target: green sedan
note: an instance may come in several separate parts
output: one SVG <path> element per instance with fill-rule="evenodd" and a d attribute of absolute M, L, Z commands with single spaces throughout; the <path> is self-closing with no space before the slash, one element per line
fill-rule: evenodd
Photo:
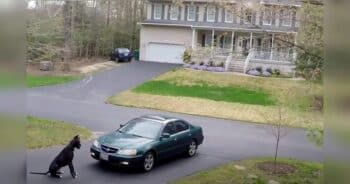
<path fill-rule="evenodd" d="M 197 152 L 198 145 L 202 144 L 204 138 L 201 127 L 193 125 L 183 120 L 176 118 L 166 116 L 152 115 L 147 115 L 132 120 L 123 125 L 117 130 L 101 137 L 95 140 L 90 150 L 91 156 L 95 159 L 106 162 L 121 165 L 139 167 L 146 171 L 151 171 L 157 161 L 177 155 L 185 153 L 189 157 L 194 156 Z"/>

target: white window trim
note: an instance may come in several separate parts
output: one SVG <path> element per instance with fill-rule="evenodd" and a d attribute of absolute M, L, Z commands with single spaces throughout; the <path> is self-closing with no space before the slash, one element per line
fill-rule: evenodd
<path fill-rule="evenodd" d="M 263 12 L 263 25 L 266 25 L 271 26 L 272 25 L 273 17 L 273 13 L 271 9 L 269 9 L 265 8 Z M 269 14 L 270 13 L 271 18 L 270 16 L 270 22 L 267 21 L 267 10 Z"/>
<path fill-rule="evenodd" d="M 195 21 L 196 17 L 196 6 L 192 5 L 189 5 L 187 8 L 187 21 Z M 193 19 L 190 19 L 190 8 L 193 8 Z"/>
<path fill-rule="evenodd" d="M 228 23 L 233 23 L 234 18 L 233 13 L 233 11 L 231 10 L 225 9 L 225 22 Z M 228 15 L 231 14 L 232 18 L 231 20 L 228 20 Z"/>
<path fill-rule="evenodd" d="M 207 9 L 207 13 L 206 11 L 207 20 L 206 18 L 207 22 L 215 22 L 216 14 L 216 7 L 214 6 L 208 6 Z M 209 18 L 209 11 L 212 7 L 214 11 L 213 10 L 214 14 L 213 18 L 211 21 Z"/>
<path fill-rule="evenodd" d="M 154 4 L 154 8 L 153 17 L 155 20 L 161 20 L 162 18 L 162 10 L 163 12 L 162 8 L 162 4 Z M 161 16 L 157 17 L 157 11 L 156 11 L 158 6 L 159 9 L 160 7 L 160 15 Z"/>
<path fill-rule="evenodd" d="M 286 26 L 291 27 L 292 25 L 292 18 L 293 20 L 292 15 L 292 11 L 288 10 L 282 10 L 282 19 L 280 19 L 282 22 L 282 26 Z M 288 12 L 289 14 L 289 18 L 288 16 L 289 20 L 289 22 L 287 25 L 285 20 L 287 20 L 285 14 L 285 12 Z"/>
<path fill-rule="evenodd" d="M 169 10 L 170 12 L 170 20 L 178 20 L 179 14 L 179 7 L 174 5 L 171 5 Z M 173 15 L 174 11 L 176 12 L 176 17 L 173 17 L 174 13 Z"/>

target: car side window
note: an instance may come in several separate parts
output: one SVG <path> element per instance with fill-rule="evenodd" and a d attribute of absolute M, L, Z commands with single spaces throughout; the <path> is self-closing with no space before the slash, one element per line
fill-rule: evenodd
<path fill-rule="evenodd" d="M 176 132 L 181 132 L 186 130 L 190 128 L 189 127 L 188 124 L 182 121 L 177 121 L 175 122 Z"/>
<path fill-rule="evenodd" d="M 164 127 L 163 133 L 169 133 L 171 135 L 176 133 L 176 128 L 173 122 L 169 123 L 168 123 L 165 128 Z"/>

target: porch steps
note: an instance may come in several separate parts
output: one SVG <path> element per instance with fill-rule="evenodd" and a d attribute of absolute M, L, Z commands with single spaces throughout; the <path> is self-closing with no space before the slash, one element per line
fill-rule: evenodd
<path fill-rule="evenodd" d="M 245 60 L 243 59 L 233 59 L 230 63 L 228 67 L 228 71 L 242 73 L 244 73 L 244 68 Z"/>

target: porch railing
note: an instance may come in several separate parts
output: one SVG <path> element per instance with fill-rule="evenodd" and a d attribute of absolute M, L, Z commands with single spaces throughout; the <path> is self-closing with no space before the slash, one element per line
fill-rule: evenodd
<path fill-rule="evenodd" d="M 250 59 L 259 60 L 271 61 L 278 62 L 288 62 L 290 63 L 294 61 L 293 56 L 294 55 L 288 52 L 268 51 L 261 51 L 253 50 L 254 54 L 252 58 Z"/>

